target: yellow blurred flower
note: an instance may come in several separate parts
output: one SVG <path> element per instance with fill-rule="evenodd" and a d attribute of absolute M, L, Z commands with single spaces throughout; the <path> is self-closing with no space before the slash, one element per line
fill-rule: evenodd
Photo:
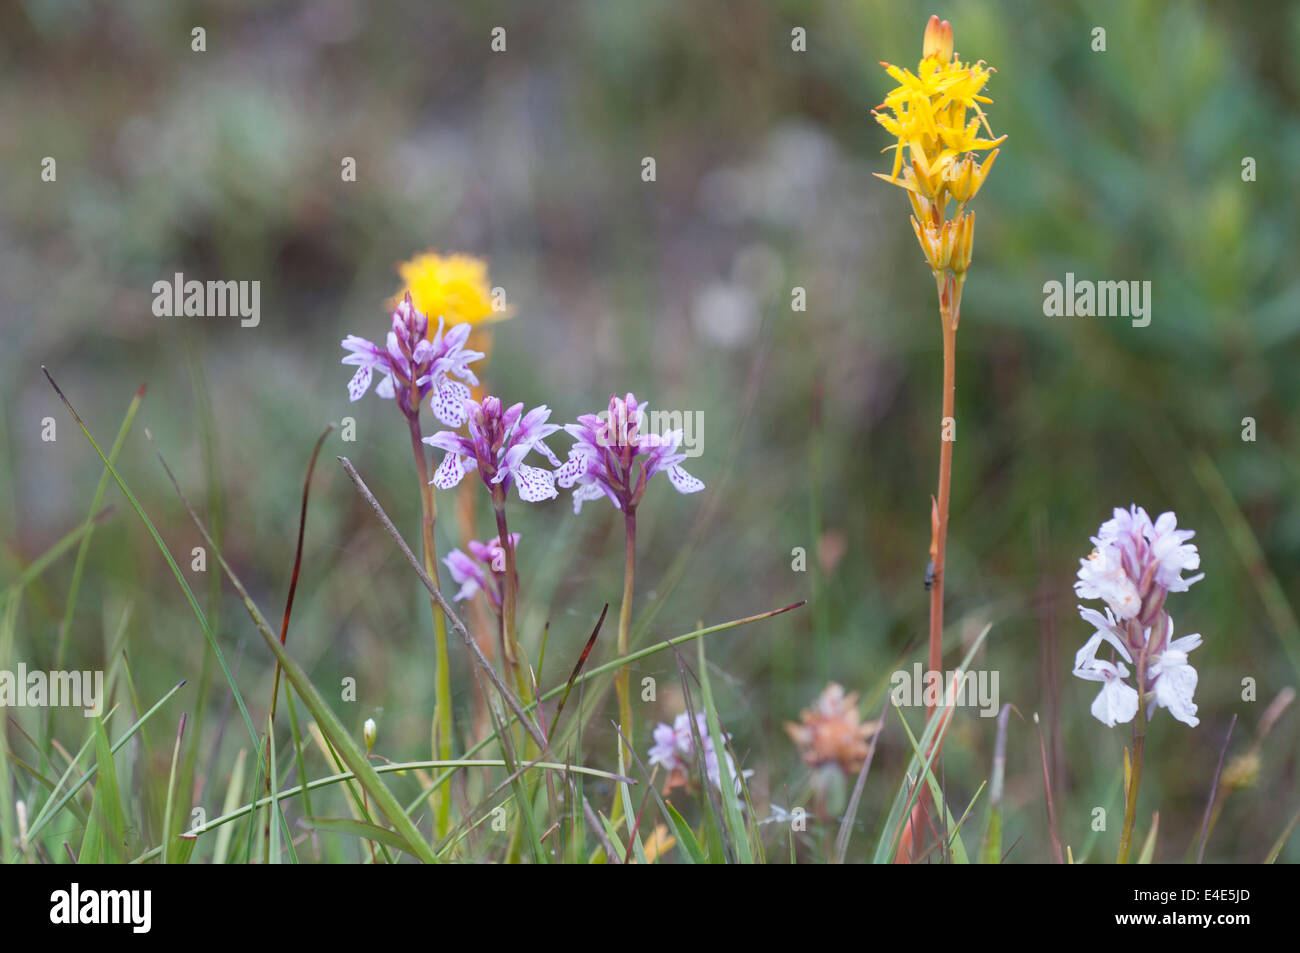
<path fill-rule="evenodd" d="M 508 308 L 496 310 L 486 261 L 463 254 L 440 255 L 430 250 L 400 264 L 397 269 L 403 284 L 394 297 L 396 302 L 409 290 L 416 309 L 429 316 L 431 333 L 437 328 L 437 317 L 443 317 L 448 326 L 465 323 L 475 326 L 494 322 L 513 316 Z"/>
<path fill-rule="evenodd" d="M 488 277 L 488 266 L 484 260 L 468 255 L 457 253 L 442 255 L 431 249 L 397 265 L 402 286 L 389 304 L 393 308 L 409 290 L 415 308 L 429 318 L 429 338 L 437 332 L 439 316 L 443 318 L 447 327 L 468 322 L 473 329 L 466 343 L 466 348 L 483 352 L 486 358 L 492 353 L 492 332 L 489 325 L 514 316 L 509 306 L 497 307 Z M 472 387 L 473 399 L 481 401 L 486 393 L 481 383 Z"/>

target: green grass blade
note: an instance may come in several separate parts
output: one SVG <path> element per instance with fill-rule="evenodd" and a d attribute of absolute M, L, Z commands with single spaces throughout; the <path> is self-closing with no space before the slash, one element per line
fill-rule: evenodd
<path fill-rule="evenodd" d="M 94 765 L 73 784 L 67 792 L 57 801 L 53 800 L 53 792 L 50 800 L 46 801 L 37 817 L 32 823 L 29 833 L 29 839 L 35 837 L 44 827 L 76 794 L 80 789 L 94 777 L 98 769 L 98 765 Z M 143 715 L 132 726 L 110 749 L 114 754 L 124 746 L 158 710 L 186 684 L 183 680 L 170 690 Z M 93 742 L 93 738 L 88 740 L 60 778 L 55 790 L 61 789 L 70 776 L 76 765 Z"/>
<path fill-rule="evenodd" d="M 277 773 L 277 746 L 275 741 L 273 724 L 268 718 L 268 729 L 269 771 L 267 779 L 269 786 L 269 796 L 274 812 L 280 811 L 279 796 L 279 785 Z M 269 824 L 267 852 L 267 862 L 271 864 L 282 864 L 280 834 L 279 827 L 274 824 Z"/>
<path fill-rule="evenodd" d="M 302 823 L 311 829 L 325 832 L 346 834 L 378 842 L 395 849 L 409 853 L 409 846 L 404 839 L 388 828 L 375 824 L 350 818 L 327 818 L 305 817 Z"/>
<path fill-rule="evenodd" d="M 909 815 L 920 790 L 919 780 L 930 770 L 930 764 L 936 752 L 934 742 L 939 732 L 944 729 L 954 715 L 955 709 L 949 705 L 936 709 L 936 716 L 929 719 L 919 745 L 920 750 L 932 752 L 930 758 L 923 760 L 914 753 L 897 792 L 873 857 L 873 863 L 882 864 L 892 862 L 894 849 L 902 832 L 903 819 Z M 956 679 L 963 677 L 975 655 L 982 646 L 991 629 L 991 624 L 985 626 L 970 647 L 965 657 L 956 670 Z M 915 777 L 919 782 L 915 785 L 908 785 L 908 777 Z"/>
<path fill-rule="evenodd" d="M 100 510 L 110 477 L 110 472 L 106 468 L 102 473 L 93 495 L 86 526 L 86 531 L 81 538 L 75 560 L 64 612 L 59 631 L 54 669 L 62 669 L 72 620 L 75 613 L 80 584 L 93 533 L 95 516 Z M 141 385 L 130 404 L 122 423 L 109 451 L 109 461 L 115 464 L 145 395 L 145 385 Z"/>
<path fill-rule="evenodd" d="M 933 804 L 942 806 L 944 813 L 946 829 L 953 833 L 948 845 L 954 862 L 960 864 L 969 863 L 962 839 L 957 835 L 956 825 L 952 815 L 948 808 L 938 781 L 931 769 L 933 754 L 925 760 L 924 779 L 929 789 Z M 895 707 L 914 752 L 914 757 L 920 760 L 923 751 L 902 714 L 901 710 Z M 936 716 L 932 721 L 939 720 Z"/>
<path fill-rule="evenodd" d="M 9 767 L 10 753 L 8 747 L 7 734 L 3 720 L 0 720 L 0 858 L 9 858 L 17 855 L 15 827 L 15 807 L 13 802 Z M 14 592 L 0 596 L 0 670 L 11 670 L 10 664 L 20 593 Z"/>
<path fill-rule="evenodd" d="M 739 862 L 743 864 L 753 864 L 753 858 L 748 831 L 741 813 L 736 788 L 739 780 L 732 776 L 730 760 L 714 702 L 709 679 L 703 640 L 697 643 L 702 699 L 710 734 L 717 757 L 720 785 L 720 795 L 726 825 L 736 849 Z M 701 783 L 709 784 L 707 777 Z"/>
<path fill-rule="evenodd" d="M 618 786 L 631 845 L 635 856 L 638 863 L 644 865 L 648 863 L 637 825 L 638 815 L 634 808 L 628 783 L 620 782 Z M 618 769 L 620 774 L 626 774 L 623 744 L 616 745 L 618 752 Z"/>
<path fill-rule="evenodd" d="M 990 785 L 990 803 L 988 820 L 979 855 L 979 863 L 984 864 L 999 864 L 1001 860 L 1002 834 L 1002 802 L 1005 780 L 1006 748 L 1007 728 L 1012 707 L 1009 703 L 1002 706 L 998 719 L 993 762 Z"/>
<path fill-rule="evenodd" d="M 1263 863 L 1270 865 L 1276 863 L 1285 845 L 1300 822 L 1300 812 L 1298 810 L 1270 850 Z"/>
<path fill-rule="evenodd" d="M 1153 814 L 1152 826 L 1145 840 L 1136 863 L 1142 865 L 1148 865 L 1152 863 L 1156 843 L 1159 824 L 1159 812 Z"/>
<path fill-rule="evenodd" d="M 239 793 L 244 781 L 247 750 L 241 748 L 238 752 L 226 793 L 222 809 L 222 816 L 229 816 L 233 819 L 235 811 L 239 803 Z M 232 837 L 234 833 L 234 828 L 224 824 L 220 829 L 215 844 L 212 863 L 219 865 L 226 862 Z"/>
<path fill-rule="evenodd" d="M 237 575 L 229 565 L 204 524 L 190 505 L 164 460 L 163 465 L 187 511 L 239 596 L 264 642 L 278 661 L 283 671 L 326 737 L 349 769 L 374 801 L 376 806 L 407 844 L 405 850 L 427 863 L 436 863 L 436 856 L 369 762 L 365 754 L 352 738 L 304 671 L 280 643 Z M 252 735 L 254 747 L 259 747 L 255 731 Z M 282 812 L 277 812 L 281 823 L 285 824 Z M 263 757 L 259 748 L 257 754 L 260 763 Z M 286 825 L 285 836 L 290 839 Z"/>
<path fill-rule="evenodd" d="M 38 577 L 65 553 L 91 532 L 97 520 L 103 519 L 111 511 L 106 509 L 69 532 L 23 569 L 15 580 L 8 585 L 4 591 L 4 595 L 12 595 L 21 591 Z"/>
<path fill-rule="evenodd" d="M 175 863 L 175 846 L 172 841 L 172 824 L 174 816 L 174 801 L 177 767 L 185 726 L 186 716 L 182 714 L 177 732 L 172 755 L 162 826 L 162 842 L 164 846 L 163 864 Z"/>
<path fill-rule="evenodd" d="M 187 601 L 199 622 L 210 649 L 218 661 L 241 715 L 251 742 L 255 749 L 260 764 L 262 760 L 258 736 L 240 691 L 218 642 L 185 577 L 156 528 L 130 489 L 94 439 L 89 430 L 44 366 L 45 376 L 73 417 L 78 426 L 148 531 L 182 589 Z M 287 834 L 287 825 L 282 814 L 279 819 Z"/>
<path fill-rule="evenodd" d="M 693 831 L 678 811 L 669 802 L 666 806 L 673 829 L 678 842 L 683 848 L 683 853 L 689 863 L 698 864 L 707 863 L 705 855 Z"/>
<path fill-rule="evenodd" d="M 117 775 L 112 752 L 104 726 L 102 718 L 95 718 L 93 722 L 98 780 L 95 786 L 95 803 L 98 809 L 96 813 L 103 836 L 104 857 L 111 862 L 120 862 L 124 860 L 126 822 L 123 814 Z"/>

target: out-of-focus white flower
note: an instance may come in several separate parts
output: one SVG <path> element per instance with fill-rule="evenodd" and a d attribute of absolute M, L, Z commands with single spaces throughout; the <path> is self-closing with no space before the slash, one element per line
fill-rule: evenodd
<path fill-rule="evenodd" d="M 1080 616 L 1096 630 L 1076 654 L 1073 675 L 1103 684 L 1091 707 L 1092 715 L 1108 726 L 1132 721 L 1145 697 L 1148 720 L 1158 706 L 1168 709 L 1173 718 L 1195 727 L 1199 722 L 1193 696 L 1198 680 L 1198 672 L 1188 663 L 1188 653 L 1202 643 L 1199 633 L 1172 640 L 1173 620 L 1164 607 L 1168 593 L 1185 591 L 1205 574 L 1183 577 L 1183 572 L 1199 568 L 1200 560 L 1196 547 L 1187 542 L 1195 533 L 1177 529 L 1176 515 L 1166 511 L 1153 522 L 1142 508 L 1133 505 L 1128 511 L 1117 508 L 1092 540 L 1096 550 L 1082 560 L 1074 590 L 1083 599 L 1101 599 L 1106 605 L 1105 613 L 1079 605 Z M 1098 659 L 1095 655 L 1105 642 L 1119 655 L 1114 660 Z M 1131 664 L 1136 687 L 1129 685 Z"/>

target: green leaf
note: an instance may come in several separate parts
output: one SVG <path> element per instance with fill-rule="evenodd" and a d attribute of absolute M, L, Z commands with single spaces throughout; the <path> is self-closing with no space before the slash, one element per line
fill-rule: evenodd
<path fill-rule="evenodd" d="M 911 777 L 921 778 L 930 771 L 930 763 L 936 753 L 934 741 L 942 726 L 951 719 L 952 715 L 945 717 L 943 713 L 949 709 L 936 709 L 936 716 L 929 719 L 919 744 L 919 750 L 915 751 L 897 791 L 874 855 L 873 862 L 879 864 L 892 862 L 894 850 L 903 829 L 903 820 L 911 811 L 920 790 L 920 784 L 910 785 L 907 780 Z M 956 670 L 959 678 L 966 671 L 991 630 L 991 624 L 987 624 L 971 645 L 965 657 Z M 922 760 L 918 751 L 930 751 L 930 758 Z"/>
<path fill-rule="evenodd" d="M 1264 863 L 1269 864 L 1274 864 L 1280 855 L 1286 843 L 1300 822 L 1300 810 L 1293 817 L 1288 825 L 1275 843 L 1266 857 Z"/>
<path fill-rule="evenodd" d="M 1141 850 L 1137 862 L 1139 864 L 1151 864 L 1153 858 L 1157 837 L 1159 822 L 1159 812 L 1153 814 L 1152 826 Z"/>
<path fill-rule="evenodd" d="M 93 735 L 83 746 L 60 778 L 49 800 L 47 800 L 29 829 L 29 839 L 33 839 L 36 835 L 76 794 L 79 790 L 95 776 L 98 770 L 98 765 L 91 766 L 58 801 L 54 801 L 54 794 L 62 787 L 94 740 Z M 136 722 L 111 748 L 111 752 L 116 754 L 144 725 L 186 682 L 181 681 L 168 692 Z"/>
<path fill-rule="evenodd" d="M 303 823 L 309 828 L 329 832 L 347 834 L 382 843 L 395 849 L 410 853 L 409 846 L 403 838 L 390 829 L 376 824 L 350 818 L 322 818 L 308 817 L 303 819 Z"/>
<path fill-rule="evenodd" d="M 951 831 L 951 836 L 948 844 L 954 863 L 968 865 L 969 861 L 963 843 L 958 833 L 959 827 L 948 808 L 938 781 L 930 767 L 934 754 L 933 750 L 931 756 L 925 760 L 924 779 L 930 792 L 933 804 L 942 806 L 945 819 L 945 828 Z M 900 710 L 896 707 L 896 711 L 912 746 L 915 757 L 920 758 L 923 752 Z M 940 721 L 940 716 L 936 715 L 931 721 Z M 980 791 L 984 787 L 981 783 Z M 919 785 L 915 788 L 919 791 Z"/>
<path fill-rule="evenodd" d="M 86 425 L 46 369 L 42 367 L 46 377 L 94 450 L 145 527 L 173 573 L 200 625 L 210 649 L 217 660 L 239 710 L 251 742 L 255 749 L 260 763 L 262 759 L 258 736 L 232 672 L 210 625 L 185 577 L 156 528 L 133 493 L 94 439 Z M 280 813 L 279 821 L 288 837 L 287 824 Z M 204 530 L 205 538 L 216 548 Z"/>
<path fill-rule="evenodd" d="M 697 643 L 703 706 L 705 711 L 709 732 L 717 757 L 721 789 L 720 794 L 726 826 L 736 848 L 738 861 L 743 864 L 753 864 L 753 859 L 748 830 L 744 823 L 736 790 L 737 779 L 732 776 L 730 760 L 726 755 L 726 746 L 710 687 L 703 641 Z M 710 782 L 705 777 L 701 783 L 706 785 Z"/>
<path fill-rule="evenodd" d="M 705 855 L 693 831 L 677 810 L 669 803 L 665 802 L 678 843 L 683 847 L 683 853 L 688 862 L 694 864 L 703 864 L 707 862 Z"/>
<path fill-rule="evenodd" d="M 164 864 L 175 862 L 174 848 L 178 845 L 172 840 L 171 827 L 174 815 L 174 800 L 177 765 L 185 726 L 185 717 L 182 713 L 174 745 L 170 770 L 162 825 L 164 850 L 163 859 Z"/>
<path fill-rule="evenodd" d="M 124 860 L 126 824 L 122 809 L 116 771 L 113 760 L 113 755 L 103 724 L 103 717 L 93 719 L 96 761 L 98 769 L 98 780 L 95 786 L 95 811 L 103 837 L 104 857 L 110 862 L 120 862 Z"/>

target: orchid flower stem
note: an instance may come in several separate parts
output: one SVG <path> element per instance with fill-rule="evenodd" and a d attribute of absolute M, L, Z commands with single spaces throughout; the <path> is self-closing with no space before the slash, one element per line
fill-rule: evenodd
<path fill-rule="evenodd" d="M 1142 772 L 1146 723 L 1145 700 L 1143 693 L 1139 691 L 1138 707 L 1133 723 L 1133 744 L 1131 770 L 1126 793 L 1125 814 L 1117 860 L 1117 864 L 1128 864 L 1130 855 L 1137 812 L 1137 804 Z M 1144 672 L 1138 671 L 1138 685 L 1142 684 Z"/>
<path fill-rule="evenodd" d="M 505 570 L 503 584 L 501 614 L 501 640 L 503 657 L 514 678 L 517 694 L 526 703 L 532 696 L 527 671 L 517 640 L 516 623 L 518 580 L 516 557 L 507 525 L 505 510 L 505 491 L 499 488 L 493 490 L 493 502 L 500 546 L 505 556 Z"/>
<path fill-rule="evenodd" d="M 433 760 L 450 759 L 452 754 L 452 715 L 447 627 L 446 618 L 437 603 L 431 599 L 434 622 L 435 648 L 435 706 L 432 736 Z M 437 586 L 439 580 L 435 539 L 437 511 L 434 489 L 430 484 L 429 467 L 421 431 L 417 402 L 415 411 L 407 414 L 420 489 L 422 508 L 422 536 L 424 567 L 426 572 Z M 435 827 L 439 837 L 446 835 L 450 823 L 450 795 L 444 791 L 435 801 Z"/>
<path fill-rule="evenodd" d="M 622 601 L 620 609 L 617 639 L 617 653 L 620 658 L 629 655 L 629 638 L 634 590 L 636 517 L 635 507 L 629 507 L 625 514 L 625 571 Z M 619 729 L 622 739 L 633 738 L 633 720 L 630 696 L 630 667 L 626 664 L 618 668 L 615 677 L 615 689 L 618 709 Z M 621 798 L 615 797 L 611 820 L 615 826 L 623 821 L 623 804 Z M 620 740 L 625 763 L 632 763 L 633 753 L 624 740 Z M 629 818 L 629 831 L 632 824 Z"/>
<path fill-rule="evenodd" d="M 636 508 L 628 508 L 625 517 L 625 575 L 617 638 L 617 649 L 620 657 L 629 653 L 629 637 L 634 589 L 636 522 Z M 633 720 L 630 697 L 630 667 L 625 665 L 619 670 L 616 682 L 621 732 L 625 738 L 633 738 Z M 630 764 L 631 751 L 627 755 Z"/>

